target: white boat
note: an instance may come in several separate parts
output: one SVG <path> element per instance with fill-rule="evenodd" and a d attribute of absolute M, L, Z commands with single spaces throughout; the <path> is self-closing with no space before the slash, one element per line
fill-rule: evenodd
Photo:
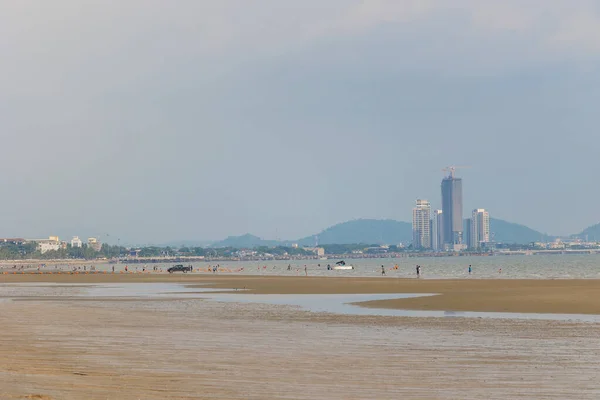
<path fill-rule="evenodd" d="M 350 265 L 335 265 L 337 266 L 333 266 L 333 270 L 350 270 L 354 269 L 354 266 Z"/>
<path fill-rule="evenodd" d="M 334 270 L 350 270 L 354 269 L 354 266 L 350 265 L 347 265 L 343 260 L 338 262 L 331 268 Z"/>

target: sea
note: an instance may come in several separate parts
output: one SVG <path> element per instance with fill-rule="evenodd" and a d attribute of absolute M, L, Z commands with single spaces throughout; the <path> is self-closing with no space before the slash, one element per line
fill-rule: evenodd
<path fill-rule="evenodd" d="M 327 265 L 334 266 L 338 259 L 316 260 L 225 261 L 185 263 L 187 265 L 193 265 L 194 270 L 211 274 L 214 266 L 219 265 L 216 274 L 292 276 L 298 275 L 342 277 L 382 277 L 381 266 L 385 268 L 385 277 L 416 278 L 416 265 L 421 266 L 421 279 L 600 279 L 600 254 L 573 255 L 569 254 L 552 255 L 515 255 L 447 257 L 414 257 L 366 259 L 346 259 L 346 264 L 354 266 L 353 270 L 328 270 Z M 129 271 L 140 271 L 144 268 L 143 264 L 129 265 Z M 164 270 L 173 264 L 165 263 L 158 266 Z M 146 264 L 146 270 L 151 270 L 158 264 Z M 125 266 L 119 263 L 115 268 L 119 270 Z M 473 273 L 467 272 L 470 265 Z"/>

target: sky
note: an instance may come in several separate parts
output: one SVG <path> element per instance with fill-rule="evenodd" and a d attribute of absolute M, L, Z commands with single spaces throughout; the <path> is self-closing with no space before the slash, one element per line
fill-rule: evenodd
<path fill-rule="evenodd" d="M 99 236 L 102 241 L 141 244 L 185 240 L 213 240 L 249 232 L 268 239 L 294 239 L 313 234 L 333 224 L 357 218 L 387 218 L 410 221 L 414 200 L 423 197 L 440 208 L 440 183 L 447 165 L 467 165 L 456 174 L 463 178 L 465 211 L 485 207 L 493 217 L 524 224 L 548 234 L 569 235 L 600 221 L 597 153 L 600 149 L 600 0 L 539 0 L 304 0 L 300 1 L 246 0 L 123 0 L 115 3 L 103 0 L 3 1 L 0 23 L 0 134 L 2 139 L 0 237 Z"/>

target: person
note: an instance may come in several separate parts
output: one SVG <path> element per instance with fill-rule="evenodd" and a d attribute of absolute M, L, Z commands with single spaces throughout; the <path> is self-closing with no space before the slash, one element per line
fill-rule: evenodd
<path fill-rule="evenodd" d="M 501 274 L 502 272 L 502 268 L 499 268 L 499 269 L 498 273 Z"/>
<path fill-rule="evenodd" d="M 307 276 L 307 267 L 305 264 L 304 268 L 305 272 L 305 276 Z"/>
<path fill-rule="evenodd" d="M 468 270 L 469 275 L 471 275 L 472 271 L 472 267 L 473 266 L 469 265 Z"/>
<path fill-rule="evenodd" d="M 115 268 L 113 264 L 112 269 L 112 273 L 114 273 Z"/>
<path fill-rule="evenodd" d="M 381 267 L 381 273 L 383 277 L 385 274 L 385 269 L 383 264 Z"/>
<path fill-rule="evenodd" d="M 290 271 L 291 271 L 291 264 L 289 264 L 287 270 Z"/>
<path fill-rule="evenodd" d="M 416 267 L 416 273 L 418 278 L 420 277 L 421 269 L 421 268 L 418 264 Z"/>

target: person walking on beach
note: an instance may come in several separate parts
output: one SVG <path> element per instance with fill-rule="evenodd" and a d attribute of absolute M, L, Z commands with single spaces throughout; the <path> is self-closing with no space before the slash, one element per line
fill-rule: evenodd
<path fill-rule="evenodd" d="M 472 267 L 473 266 L 469 265 L 468 270 L 469 275 L 471 275 L 472 271 Z"/>
<path fill-rule="evenodd" d="M 381 267 L 381 272 L 382 276 L 385 276 L 385 269 L 383 265 Z"/>
<path fill-rule="evenodd" d="M 419 278 L 421 274 L 421 268 L 418 264 L 416 267 L 416 270 L 417 278 Z"/>

